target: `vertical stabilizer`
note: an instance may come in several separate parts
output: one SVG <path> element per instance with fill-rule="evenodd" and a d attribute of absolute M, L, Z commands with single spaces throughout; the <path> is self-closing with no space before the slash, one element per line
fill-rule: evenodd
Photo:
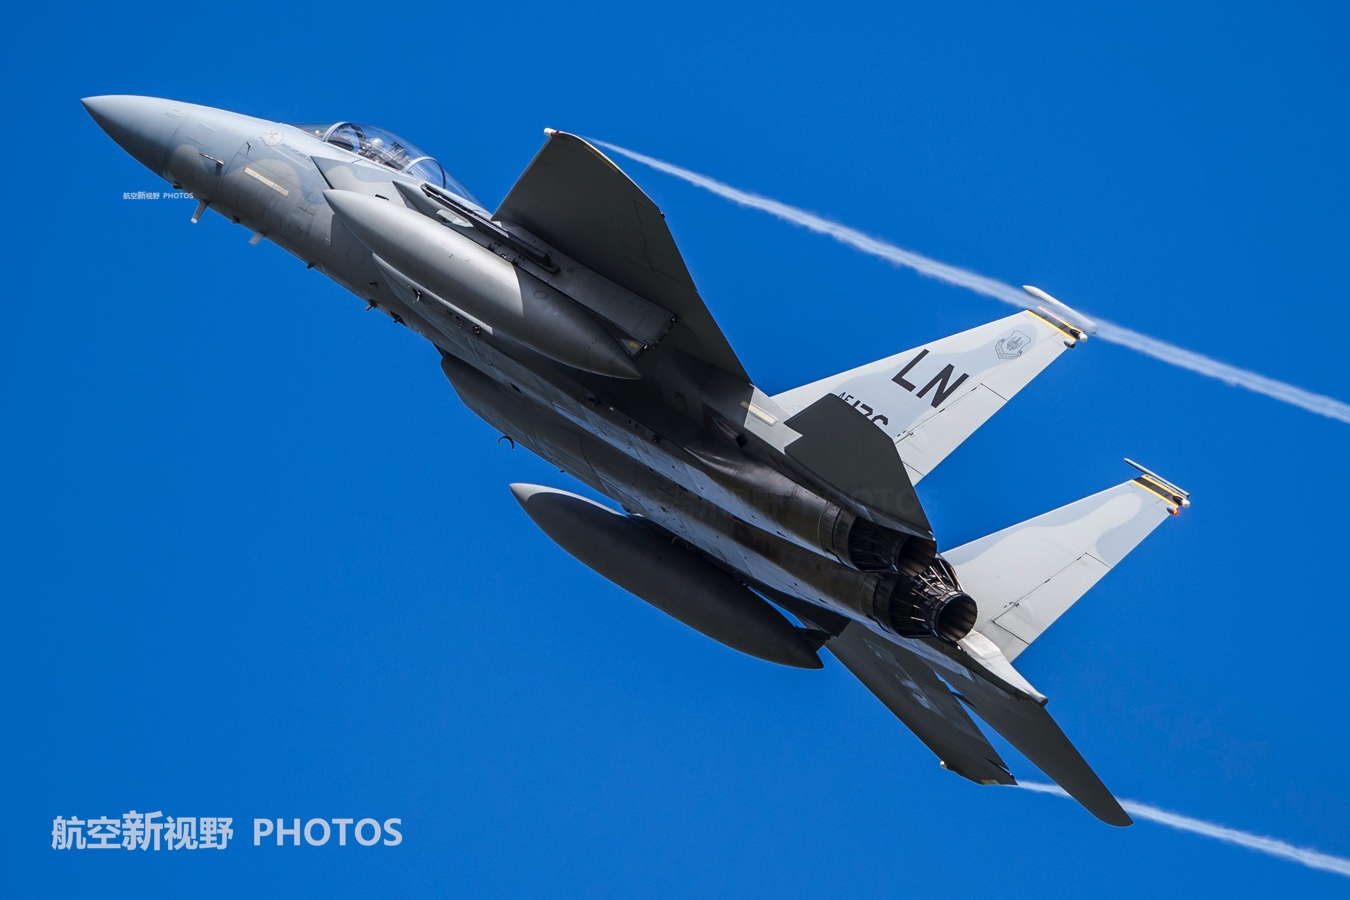
<path fill-rule="evenodd" d="M 1095 331 L 1094 323 L 1035 289 L 1029 289 L 1029 310 L 776 395 L 773 400 L 790 413 L 797 413 L 831 393 L 853 406 L 894 442 L 914 484 L 920 481 L 1056 358 Z"/>
<path fill-rule="evenodd" d="M 1142 473 L 1133 480 L 943 553 L 955 569 L 963 589 L 975 599 L 981 611 L 975 628 L 995 643 L 1009 660 L 1014 659 L 1163 521 L 1189 505 L 1188 493 L 1128 459 Z"/>

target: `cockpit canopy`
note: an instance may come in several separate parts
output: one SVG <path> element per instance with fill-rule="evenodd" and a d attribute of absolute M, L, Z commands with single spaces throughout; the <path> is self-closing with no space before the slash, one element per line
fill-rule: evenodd
<path fill-rule="evenodd" d="M 305 124 L 296 126 L 326 142 L 358 154 L 374 162 L 450 191 L 478 205 L 478 201 L 433 158 L 402 138 L 386 130 L 367 124 L 351 122 L 340 122 L 331 124 Z"/>

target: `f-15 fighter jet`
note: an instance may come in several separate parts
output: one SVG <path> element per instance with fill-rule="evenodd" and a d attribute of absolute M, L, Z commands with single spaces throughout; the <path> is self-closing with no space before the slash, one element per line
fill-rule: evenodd
<path fill-rule="evenodd" d="M 490 212 L 434 159 L 389 131 L 359 123 L 286 124 L 183 102 L 136 96 L 99 96 L 82 101 L 100 127 L 143 165 L 200 200 L 193 222 L 210 209 L 278 245 L 436 346 L 445 376 L 468 407 L 496 428 L 617 504 L 617 510 L 555 487 L 511 485 L 523 510 L 547 535 L 593 570 L 686 624 L 736 650 L 782 665 L 819 669 L 821 647 L 833 654 L 937 755 L 944 767 L 980 784 L 1013 784 L 1012 773 L 971 716 L 972 711 L 1101 820 L 1119 826 L 1132 821 L 1047 713 L 1046 698 L 1011 665 L 1018 655 L 1163 520 L 1189 504 L 1186 492 L 1146 469 L 1120 485 L 966 545 L 940 549 L 914 487 L 1053 360 L 1094 333 L 1093 322 L 1033 287 L 1024 312 L 774 396 L 759 390 L 702 301 L 658 206 L 609 159 L 578 136 L 549 130 L 543 147 L 496 210 Z"/>

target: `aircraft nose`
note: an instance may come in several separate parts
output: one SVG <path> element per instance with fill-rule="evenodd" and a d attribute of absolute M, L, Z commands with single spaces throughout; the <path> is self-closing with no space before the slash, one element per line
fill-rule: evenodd
<path fill-rule="evenodd" d="M 127 95 L 106 95 L 86 98 L 80 101 L 98 125 L 117 143 L 134 158 L 158 174 L 163 174 L 171 139 L 182 122 L 177 103 L 159 98 Z"/>

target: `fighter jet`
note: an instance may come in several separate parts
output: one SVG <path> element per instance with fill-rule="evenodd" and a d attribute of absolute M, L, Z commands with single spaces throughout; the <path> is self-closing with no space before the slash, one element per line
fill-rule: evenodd
<path fill-rule="evenodd" d="M 193 223 L 211 210 L 279 246 L 436 347 L 445 376 L 468 408 L 507 436 L 614 502 L 618 510 L 558 488 L 529 484 L 509 486 L 527 515 L 555 542 L 597 573 L 707 636 L 746 654 L 786 666 L 821 668 L 820 649 L 832 653 L 953 772 L 981 784 L 1015 784 L 1011 771 L 971 716 L 971 711 L 1100 819 L 1123 827 L 1131 819 L 1048 714 L 1045 698 L 1011 663 L 1162 521 L 1190 504 L 1186 492 L 1146 468 L 1115 487 L 964 545 L 940 550 L 915 486 L 1051 362 L 1095 332 L 1092 321 L 1038 289 L 1028 288 L 1026 311 L 773 396 L 758 389 L 700 297 L 660 209 L 613 161 L 579 136 L 555 130 L 495 211 L 490 211 L 432 157 L 390 131 L 360 123 L 286 124 L 184 102 L 138 96 L 99 96 L 82 101 L 97 124 L 137 161 L 199 201 Z"/>

